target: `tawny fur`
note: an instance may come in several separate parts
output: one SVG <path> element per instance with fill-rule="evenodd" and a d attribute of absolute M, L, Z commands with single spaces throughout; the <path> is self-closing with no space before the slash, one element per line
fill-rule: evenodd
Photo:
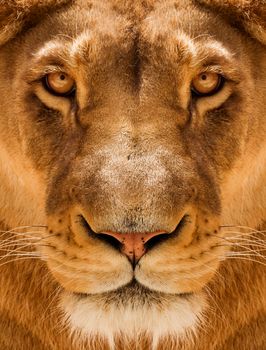
<path fill-rule="evenodd" d="M 63 4 L 69 2 L 69 0 L 47 0 L 43 1 L 33 0 L 14 0 L 16 1 L 3 0 L 0 4 L 0 17 L 1 25 L 0 40 L 0 44 L 3 44 L 9 40 L 22 30 L 25 26 L 30 25 L 37 22 L 46 12 Z"/>
<path fill-rule="evenodd" d="M 55 279 L 50 270 L 54 267 L 37 259 L 10 262 L 4 248 L 1 252 L 0 295 L 0 350 L 102 350 L 110 348 L 98 338 L 86 339 L 63 322 L 64 314 L 58 307 L 58 297 L 63 288 L 58 281 L 67 288 L 69 281 L 59 274 Z M 178 343 L 170 336 L 159 343 L 159 350 L 263 350 L 266 346 L 266 287 L 265 258 L 262 253 L 249 261 L 233 259 L 222 262 L 216 275 L 209 282 L 209 276 L 204 276 L 208 282 L 197 280 L 190 288 L 197 290 L 199 281 L 206 292 L 208 306 L 204 312 L 204 318 L 196 333 L 188 332 Z M 0 203 L 0 227 L 3 232 L 2 241 L 14 240 L 14 233 L 8 231 L 20 226 L 45 222 L 45 193 L 51 184 L 43 174 L 52 158 L 52 152 L 43 160 L 38 152 L 33 156 L 36 167 L 26 158 L 19 158 L 20 147 L 26 147 L 24 143 L 18 144 L 12 138 L 7 142 L 4 128 L 0 128 L 1 144 L 6 145 L 0 151 L 1 198 Z M 161 16 L 174 1 L 134 1 L 115 0 L 107 2 L 98 2 L 95 13 L 101 19 L 103 14 L 109 14 L 101 26 L 102 40 L 90 39 L 92 44 L 91 60 L 97 62 L 102 54 L 102 66 L 113 59 L 113 49 L 121 50 L 121 61 L 133 48 L 122 41 L 123 35 L 133 40 L 136 46 L 138 29 L 146 41 L 158 45 L 159 55 L 151 57 L 158 66 L 162 47 L 168 37 L 160 21 L 156 22 L 149 15 L 158 3 L 162 3 Z M 265 203 L 265 168 L 266 164 L 265 147 L 260 149 L 265 137 L 265 124 L 261 124 L 259 133 L 250 142 L 250 152 L 244 155 L 246 162 L 245 166 L 234 161 L 235 167 L 230 171 L 230 160 L 221 161 L 231 180 L 222 187 L 221 195 L 223 223 L 246 226 L 265 232 L 266 228 Z M 161 180 L 169 181 L 159 161 L 162 154 L 167 157 L 161 150 L 135 161 L 131 167 L 125 161 L 125 154 L 119 139 L 111 143 L 100 144 L 99 153 L 95 153 L 100 160 L 108 158 L 109 162 L 103 165 L 98 174 L 111 189 L 107 189 L 103 199 L 108 203 L 107 194 L 119 193 L 124 174 L 128 171 L 134 184 L 143 181 L 149 191 L 156 191 L 156 187 Z M 238 0 L 218 1 L 199 0 L 194 3 L 201 3 L 218 16 L 228 21 L 239 30 L 240 40 L 247 41 L 246 47 L 251 51 L 255 46 L 259 53 L 266 42 L 265 1 Z M 18 47 L 24 39 L 23 33 L 38 24 L 46 15 L 64 7 L 65 3 L 76 3 L 68 0 L 20 1 L 0 2 L 0 44 L 10 45 L 4 53 L 6 58 L 12 49 L 11 39 L 20 40 Z M 60 244 L 62 262 L 77 258 L 86 259 L 95 247 L 96 265 L 105 267 L 106 254 L 114 257 L 109 265 L 117 273 L 126 274 L 126 268 L 119 270 L 124 261 L 103 247 L 94 243 L 86 247 L 86 240 L 71 236 L 66 227 L 68 243 L 54 239 L 50 244 Z M 105 97 L 105 90 L 115 101 L 106 117 L 104 113 L 100 116 L 107 121 L 111 114 L 114 120 L 108 125 L 108 131 L 116 130 L 115 118 L 136 112 L 135 96 L 131 96 L 127 88 L 123 88 L 114 80 L 114 85 L 103 84 L 104 88 L 99 100 Z M 196 241 L 204 241 L 203 232 L 192 238 L 193 244 L 189 241 L 194 233 L 188 230 L 188 235 L 177 247 L 168 247 L 162 264 L 171 266 L 173 248 L 181 259 L 200 254 Z M 151 350 L 151 341 L 142 335 L 137 339 L 127 341 L 122 338 L 117 340 L 116 350 Z M 49 226 L 57 233 L 65 227 L 60 218 L 66 219 L 69 209 L 62 207 L 60 212 L 49 213 L 50 217 Z M 71 53 L 81 61 L 86 57 L 88 47 L 85 36 L 79 36 L 73 45 Z M 40 98 L 64 115 L 68 109 L 67 103 L 57 102 L 41 92 L 36 91 Z M 265 95 L 265 86 L 261 86 L 256 96 L 252 96 L 255 108 L 248 103 L 244 106 L 256 114 Z M 0 68 L 10 80 L 11 70 L 2 68 L 11 63 L 0 56 Z M 215 215 L 211 215 L 210 224 L 204 223 L 204 229 L 214 230 L 217 225 Z M 16 140 L 24 136 L 21 130 L 17 131 L 16 126 L 8 125 L 8 131 L 14 130 Z M 185 56 L 191 47 L 186 47 L 186 37 L 182 36 L 181 53 Z M 127 201 L 138 201 L 127 190 L 123 188 Z M 78 281 L 71 287 L 82 293 L 83 285 Z M 102 197 L 92 213 L 101 213 Z M 77 182 L 86 164 L 85 160 L 77 171 Z M 73 148 L 82 136 L 73 133 Z M 150 107 L 151 114 L 156 117 L 156 100 Z M 17 91 L 16 99 L 20 93 L 19 86 L 11 85 L 8 89 Z M 87 95 L 83 90 L 80 99 L 85 106 Z M 151 177 L 146 176 L 153 167 L 159 170 Z M 14 114 L 24 113 L 23 107 L 14 108 Z M 125 29 L 132 23 L 136 25 L 130 34 Z M 64 150 L 68 157 L 73 156 L 71 147 Z M 60 182 L 54 182 L 51 191 L 61 187 Z M 61 49 L 60 58 L 67 60 L 67 54 Z M 13 100 L 3 103 L 2 107 L 8 109 Z M 113 35 L 116 40 L 113 46 L 107 47 Z M 31 147 L 38 147 L 39 138 L 35 138 Z M 159 215 L 164 209 L 163 203 L 154 215 Z M 68 119 L 63 127 L 73 128 Z M 5 93 L 3 80 L 0 85 L 0 92 Z M 88 23 L 93 29 L 94 19 L 89 18 Z M 154 23 L 162 31 L 158 33 L 153 29 Z M 33 70 L 26 79 L 30 79 L 37 73 Z M 170 44 L 171 54 L 175 53 L 175 46 Z M 35 56 L 43 54 L 41 45 Z M 261 239 L 261 234 L 255 232 L 252 236 Z M 250 36 L 259 42 L 250 44 Z M 79 10 L 86 1 L 79 0 Z M 259 120 L 253 120 L 254 128 L 258 126 Z M 169 198 L 162 191 L 158 196 Z M 97 226 L 98 222 L 92 218 L 92 225 Z M 119 16 L 110 14 L 112 8 Z M 163 128 L 159 120 L 155 126 Z M 222 155 L 217 152 L 217 163 Z M 44 48 L 53 52 L 53 46 Z M 202 106 L 202 115 L 208 107 Z M 100 139 L 96 132 L 95 143 Z M 172 287 L 166 276 L 165 282 Z M 153 262 L 161 257 L 155 255 Z M 148 283 L 157 282 L 156 277 Z M 198 129 L 204 124 L 201 119 Z M 115 175 L 111 173 L 112 169 L 116 169 Z M 94 129 L 101 130 L 100 124 Z M 170 19 L 168 25 L 176 21 Z M 83 110 L 91 110 L 86 105 Z M 80 245 L 74 244 L 75 238 Z M 121 174 L 118 168 L 124 169 Z M 115 17 L 116 25 L 112 23 Z M 202 217 L 208 217 L 205 212 Z M 130 147 L 125 143 L 124 148 Z M 187 287 L 184 282 L 184 291 Z"/>
<path fill-rule="evenodd" d="M 266 4 L 264 0 L 202 0 L 198 1 L 207 5 L 211 8 L 217 8 L 219 12 L 230 16 L 232 23 L 237 23 L 244 28 L 253 36 L 258 39 L 266 45 L 266 36 L 265 32 L 266 24 Z"/>

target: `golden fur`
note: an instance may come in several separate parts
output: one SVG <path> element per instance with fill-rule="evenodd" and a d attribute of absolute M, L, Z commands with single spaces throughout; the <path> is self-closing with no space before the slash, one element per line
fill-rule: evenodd
<path fill-rule="evenodd" d="M 263 350 L 266 346 L 266 284 L 264 244 L 266 214 L 266 141 L 265 105 L 266 85 L 266 9 L 263 1 L 153 0 L 140 1 L 114 0 L 103 1 L 97 0 L 17 0 L 0 2 L 0 220 L 1 225 L 0 302 L 0 350 L 12 350 L 154 349 L 167 350 Z M 123 233 L 154 232 L 162 229 L 170 234 L 152 245 L 134 269 L 115 244 L 102 237 L 102 232 L 110 231 Z M 225 74 L 228 80 L 217 94 L 202 98 L 190 97 L 190 82 L 204 68 L 210 71 Z M 75 97 L 57 97 L 44 88 L 44 75 L 63 70 L 75 80 L 77 87 Z"/>

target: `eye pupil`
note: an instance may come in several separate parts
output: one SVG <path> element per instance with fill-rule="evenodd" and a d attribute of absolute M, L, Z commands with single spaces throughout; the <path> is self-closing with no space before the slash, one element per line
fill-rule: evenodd
<path fill-rule="evenodd" d="M 65 75 L 61 74 L 60 76 L 60 80 L 65 80 L 66 79 Z"/>
<path fill-rule="evenodd" d="M 207 78 L 206 74 L 203 74 L 201 77 L 202 80 L 207 80 Z"/>

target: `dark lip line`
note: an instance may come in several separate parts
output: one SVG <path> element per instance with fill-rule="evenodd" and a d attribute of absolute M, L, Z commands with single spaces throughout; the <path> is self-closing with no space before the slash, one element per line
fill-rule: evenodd
<path fill-rule="evenodd" d="M 101 296 L 101 297 L 105 295 L 108 296 L 115 293 L 116 294 L 123 293 L 123 291 L 127 288 L 134 288 L 134 286 L 139 287 L 143 290 L 143 293 L 154 294 L 158 296 L 162 296 L 162 297 L 167 295 L 170 296 L 174 296 L 187 299 L 193 295 L 194 294 L 193 292 L 183 293 L 167 293 L 159 291 L 153 290 L 145 286 L 140 283 L 134 278 L 130 282 L 125 285 L 113 290 L 105 292 L 99 293 L 81 293 L 73 292 L 72 294 L 76 296 L 80 299 L 85 299 L 85 298 Z"/>

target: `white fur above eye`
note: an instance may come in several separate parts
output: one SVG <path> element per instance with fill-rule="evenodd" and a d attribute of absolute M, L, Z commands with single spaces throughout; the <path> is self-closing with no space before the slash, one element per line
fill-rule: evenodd
<path fill-rule="evenodd" d="M 135 344 L 140 335 L 144 334 L 151 337 L 152 341 L 152 349 L 157 349 L 159 341 L 166 337 L 170 336 L 178 342 L 195 332 L 205 304 L 205 297 L 201 294 L 196 294 L 188 296 L 166 295 L 163 298 L 155 297 L 145 299 L 141 294 L 137 293 L 129 295 L 125 293 L 116 296 L 115 291 L 112 297 L 105 295 L 95 295 L 84 297 L 68 293 L 64 293 L 61 301 L 61 307 L 65 314 L 65 320 L 69 325 L 74 337 L 77 336 L 82 340 L 92 338 L 98 336 L 108 342 L 110 349 L 115 349 L 115 338 L 122 336 L 125 341 L 134 339 Z"/>

